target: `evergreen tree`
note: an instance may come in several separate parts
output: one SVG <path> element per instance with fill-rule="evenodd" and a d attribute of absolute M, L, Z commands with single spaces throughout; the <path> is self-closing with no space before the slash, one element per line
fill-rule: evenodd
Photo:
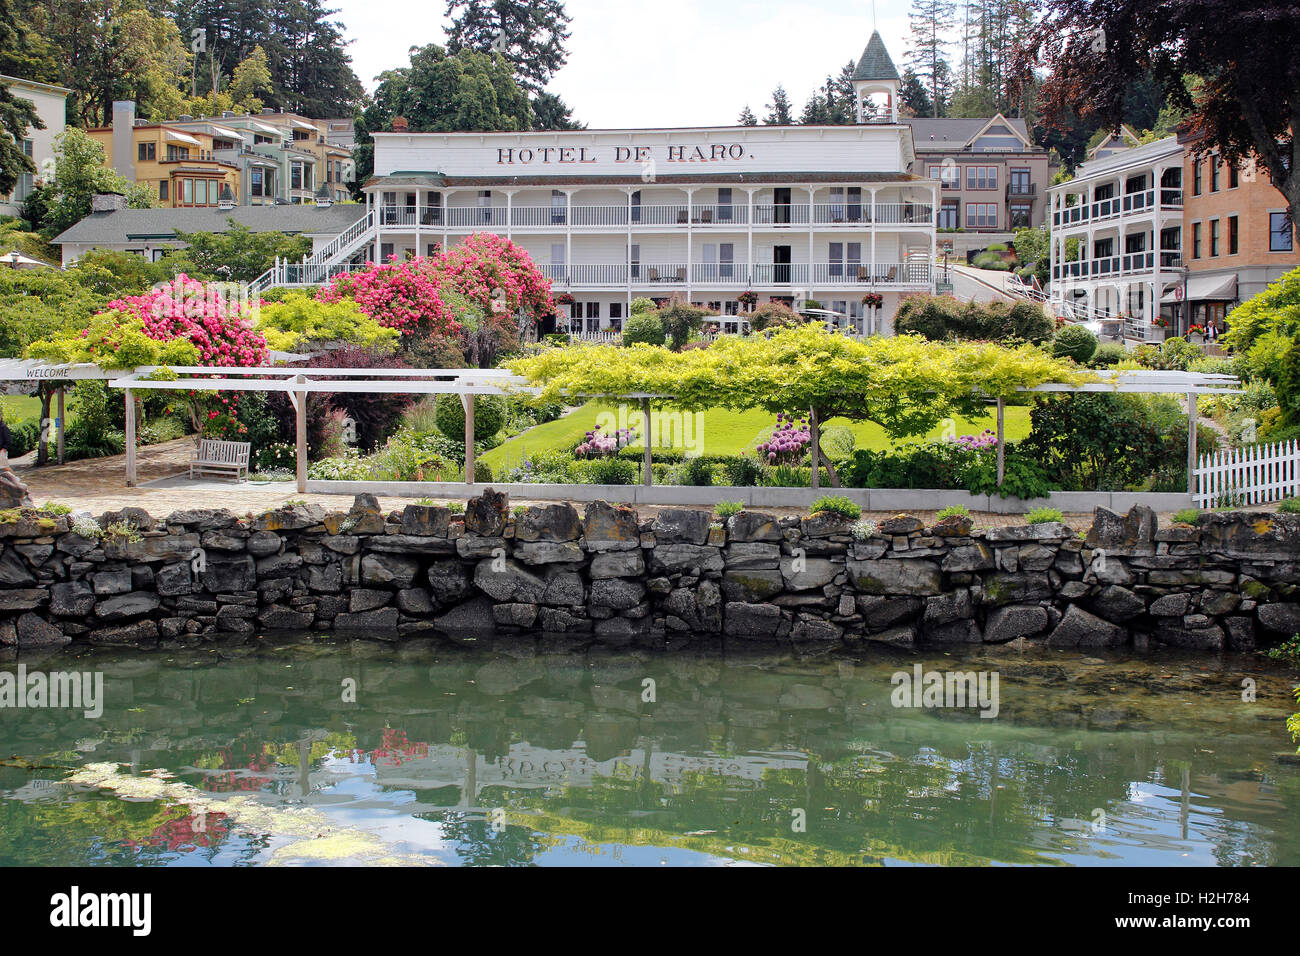
<path fill-rule="evenodd" d="M 747 104 L 744 108 L 738 119 L 738 125 L 745 127 L 753 127 L 758 125 L 758 119 Z"/>
<path fill-rule="evenodd" d="M 817 91 L 814 92 L 805 103 L 799 122 L 804 125 L 829 125 L 829 109 L 826 97 Z"/>
<path fill-rule="evenodd" d="M 533 97 L 531 103 L 533 116 L 532 129 L 537 130 L 578 130 L 586 128 L 586 124 L 574 120 L 572 109 L 557 94 L 543 92 Z"/>
<path fill-rule="evenodd" d="M 772 101 L 766 105 L 768 113 L 764 121 L 766 125 L 792 125 L 794 121 L 791 103 L 787 94 L 782 85 L 778 85 L 772 94 Z"/>
<path fill-rule="evenodd" d="M 909 17 L 911 36 L 911 45 L 906 54 L 906 61 L 915 76 L 929 88 L 932 115 L 939 116 L 946 96 L 942 84 L 946 84 L 951 69 L 947 54 L 950 43 L 947 35 L 957 22 L 955 0 L 914 0 Z"/>
<path fill-rule="evenodd" d="M 35 172 L 33 160 L 25 155 L 21 145 L 31 128 L 44 129 L 45 125 L 37 115 L 32 101 L 15 97 L 7 86 L 0 84 L 0 195 L 7 195 L 13 191 L 21 175 Z M 27 38 L 21 24 L 15 15 L 14 0 L 0 0 L 0 67 L 8 67 L 17 62 L 21 62 Z"/>
<path fill-rule="evenodd" d="M 570 38 L 569 18 L 561 0 L 447 0 L 446 16 L 453 20 L 448 35 L 447 51 L 453 55 L 465 49 L 501 54 L 513 66 L 518 84 L 533 94 L 538 94 L 567 61 L 566 41 Z"/>
<path fill-rule="evenodd" d="M 904 70 L 899 96 L 902 109 L 909 115 L 919 117 L 933 116 L 933 104 L 926 86 L 910 67 Z"/>

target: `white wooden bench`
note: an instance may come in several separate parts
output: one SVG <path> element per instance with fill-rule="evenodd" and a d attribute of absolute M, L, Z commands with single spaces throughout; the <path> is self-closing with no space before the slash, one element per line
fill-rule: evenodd
<path fill-rule="evenodd" d="M 212 475 L 228 477 L 236 481 L 247 478 L 251 447 L 250 443 L 203 439 L 200 443 L 196 456 L 189 462 L 189 477 Z"/>

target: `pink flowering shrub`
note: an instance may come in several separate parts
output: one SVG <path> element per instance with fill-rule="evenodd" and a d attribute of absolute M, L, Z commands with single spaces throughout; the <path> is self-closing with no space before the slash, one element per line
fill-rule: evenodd
<path fill-rule="evenodd" d="M 586 433 L 583 441 L 574 450 L 575 457 L 584 458 L 593 458 L 612 457 L 621 449 L 632 443 L 637 437 L 632 429 L 620 429 L 610 434 L 605 434 L 598 428 Z"/>
<path fill-rule="evenodd" d="M 521 309 L 535 320 L 555 311 L 549 282 L 536 267 L 527 251 L 510 241 L 494 234 L 475 234 L 452 249 L 430 257 L 368 265 L 361 271 L 337 276 L 317 294 L 322 301 L 332 302 L 344 298 L 353 298 L 362 311 L 382 325 L 399 330 L 405 336 L 454 337 L 462 331 L 455 312 L 448 304 L 455 294 L 481 308 L 490 323 L 513 324 L 513 315 Z"/>
<path fill-rule="evenodd" d="M 407 261 L 393 261 L 381 265 L 369 264 L 361 271 L 335 276 L 331 283 L 321 289 L 317 296 L 321 301 L 336 302 L 345 298 L 352 298 L 364 313 L 385 327 L 396 329 L 404 336 L 424 335 L 452 336 L 460 332 L 460 326 L 443 302 L 437 257 L 431 259 L 418 257 Z"/>
<path fill-rule="evenodd" d="M 812 439 L 809 426 L 806 419 L 796 419 L 794 415 L 778 414 L 776 427 L 770 439 L 756 446 L 756 451 L 767 460 L 769 464 L 796 464 L 801 461 Z"/>
<path fill-rule="evenodd" d="M 975 451 L 983 451 L 996 448 L 998 443 L 995 433 L 989 429 L 978 435 L 967 435 L 946 439 L 950 442 L 964 449 Z"/>
<path fill-rule="evenodd" d="M 228 298 L 220 286 L 204 283 L 181 274 L 169 285 L 135 296 L 128 296 L 108 303 L 104 312 L 117 311 L 141 319 L 145 336 L 163 342 L 183 337 L 198 349 L 199 364 L 207 366 L 258 366 L 266 364 L 268 351 L 265 339 L 253 326 L 239 300 Z"/>

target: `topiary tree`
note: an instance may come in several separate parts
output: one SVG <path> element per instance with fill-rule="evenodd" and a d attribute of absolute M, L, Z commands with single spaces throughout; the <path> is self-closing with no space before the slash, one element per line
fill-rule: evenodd
<path fill-rule="evenodd" d="M 507 404 L 504 397 L 493 395 L 476 395 L 474 413 L 474 441 L 479 442 L 492 438 L 504 427 L 507 415 Z M 459 394 L 444 393 L 435 400 L 435 421 L 440 432 L 449 439 L 463 442 L 465 434 L 465 412 Z"/>
<path fill-rule="evenodd" d="M 641 343 L 656 346 L 663 346 L 667 339 L 663 322 L 656 312 L 634 311 L 624 323 L 622 341 L 625 346 Z"/>
<path fill-rule="evenodd" d="M 676 303 L 660 312 L 659 316 L 673 351 L 680 351 L 689 341 L 692 335 L 699 332 L 706 316 L 713 314 L 703 309 L 683 303 Z"/>
<path fill-rule="evenodd" d="M 656 306 L 652 299 L 642 297 L 633 300 L 630 309 L 630 314 L 646 313 L 656 311 Z"/>
<path fill-rule="evenodd" d="M 1057 357 L 1071 358 L 1081 365 L 1086 364 L 1094 355 L 1098 346 L 1098 341 L 1095 335 L 1082 325 L 1068 325 L 1057 333 L 1052 345 L 1052 354 Z"/>

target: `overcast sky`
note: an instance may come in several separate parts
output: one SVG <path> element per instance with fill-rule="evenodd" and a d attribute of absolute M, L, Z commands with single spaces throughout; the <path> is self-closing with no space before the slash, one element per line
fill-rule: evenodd
<path fill-rule="evenodd" d="M 576 117 L 593 128 L 732 125 L 747 102 L 761 119 L 774 86 L 783 83 L 798 113 L 813 88 L 863 52 L 874 25 L 872 0 L 821 0 L 817 3 L 771 0 L 565 0 L 570 18 L 569 62 L 548 87 L 574 108 Z M 410 46 L 445 42 L 444 0 L 429 0 L 418 6 L 407 0 L 338 0 L 339 17 L 346 26 L 355 70 L 369 90 L 374 90 L 373 77 L 383 70 L 407 65 Z M 902 72 L 909 0 L 876 0 L 876 23 L 897 66 Z"/>

